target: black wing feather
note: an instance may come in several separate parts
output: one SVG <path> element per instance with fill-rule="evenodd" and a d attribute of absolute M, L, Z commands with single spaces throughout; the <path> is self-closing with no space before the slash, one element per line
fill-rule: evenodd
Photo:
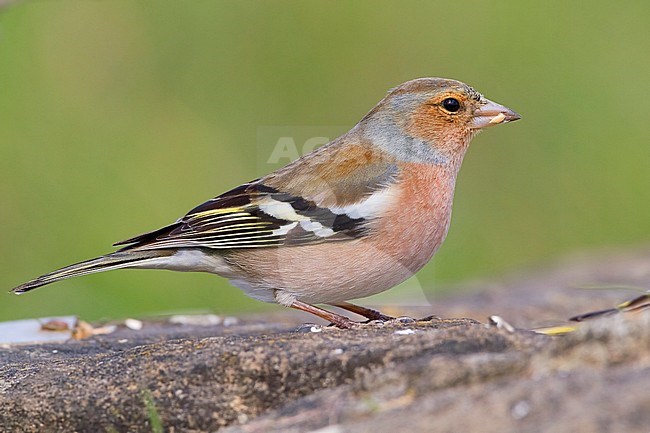
<path fill-rule="evenodd" d="M 366 220 L 362 218 L 352 218 L 345 214 L 335 214 L 331 210 L 317 206 L 314 202 L 278 190 L 263 184 L 258 180 L 237 187 L 196 207 L 176 222 L 160 229 L 119 242 L 113 245 L 127 245 L 121 250 L 140 249 L 185 248 L 190 247 L 220 249 L 274 247 L 282 245 L 299 245 L 352 239 L 364 236 L 367 232 Z M 293 219 L 274 216 L 263 210 L 260 206 L 264 199 L 280 205 L 288 204 L 298 217 Z M 299 221 L 318 222 L 326 229 L 331 229 L 332 233 L 317 235 L 314 231 L 304 230 Z"/>

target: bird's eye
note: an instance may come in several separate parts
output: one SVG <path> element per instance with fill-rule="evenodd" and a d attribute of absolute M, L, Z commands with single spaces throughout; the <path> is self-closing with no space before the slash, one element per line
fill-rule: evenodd
<path fill-rule="evenodd" d="M 453 98 L 447 98 L 442 101 L 442 107 L 447 111 L 452 113 L 457 112 L 460 108 L 460 103 L 457 99 Z"/>

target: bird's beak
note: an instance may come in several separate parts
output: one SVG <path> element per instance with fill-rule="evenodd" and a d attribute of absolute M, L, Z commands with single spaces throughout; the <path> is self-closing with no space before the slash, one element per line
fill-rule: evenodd
<path fill-rule="evenodd" d="M 518 120 L 522 117 L 512 110 L 506 107 L 486 99 L 485 99 L 480 108 L 474 112 L 474 117 L 471 124 L 472 129 L 479 129 L 494 125 L 501 124 Z"/>

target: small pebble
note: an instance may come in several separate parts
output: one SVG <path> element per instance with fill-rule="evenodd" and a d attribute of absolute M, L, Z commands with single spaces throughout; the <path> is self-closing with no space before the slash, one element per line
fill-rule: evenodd
<path fill-rule="evenodd" d="M 515 332 L 515 328 L 513 326 L 500 316 L 496 315 L 493 315 L 489 317 L 489 321 L 490 325 L 494 326 L 498 329 L 503 329 L 510 333 Z"/>
<path fill-rule="evenodd" d="M 296 330 L 295 332 L 302 333 L 317 333 L 322 332 L 322 328 L 320 325 L 307 323 L 307 324 L 300 325 Z"/>
<path fill-rule="evenodd" d="M 525 400 L 521 400 L 514 405 L 511 410 L 511 416 L 515 419 L 519 420 L 524 418 L 530 413 L 531 407 L 529 403 Z"/>
<path fill-rule="evenodd" d="M 239 321 L 236 317 L 228 316 L 223 319 L 223 326 L 227 326 L 225 327 L 236 325 Z"/>
<path fill-rule="evenodd" d="M 125 326 L 130 329 L 133 330 L 137 330 L 135 331 L 141 330 L 143 326 L 143 322 L 139 320 L 130 318 L 129 318 L 124 321 Z"/>
<path fill-rule="evenodd" d="M 196 326 L 209 326 L 218 325 L 224 322 L 225 326 L 225 321 L 220 316 L 212 314 L 207 314 L 205 315 L 175 315 L 169 318 L 169 322 L 173 324 Z"/>
<path fill-rule="evenodd" d="M 412 329 L 404 329 L 402 330 L 397 330 L 393 333 L 395 334 L 400 335 L 406 335 L 415 334 L 415 331 Z"/>

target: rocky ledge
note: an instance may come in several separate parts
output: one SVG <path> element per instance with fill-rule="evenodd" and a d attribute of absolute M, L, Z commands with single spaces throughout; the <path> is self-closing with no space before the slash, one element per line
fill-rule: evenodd
<path fill-rule="evenodd" d="M 616 314 L 579 324 L 571 333 L 551 337 L 530 330 L 538 325 L 559 324 L 569 316 L 608 307 L 635 296 L 629 292 L 575 289 L 576 284 L 613 283 L 650 288 L 650 249 L 573 260 L 538 272 L 527 272 L 500 282 L 470 284 L 473 290 L 437 301 L 426 312 L 448 317 L 463 315 L 461 319 L 431 317 L 424 320 L 372 324 L 353 330 L 297 325 L 309 317 L 290 313 L 243 319 L 235 324 L 202 325 L 149 321 L 138 331 L 122 326 L 110 334 L 57 344 L 6 346 L 0 349 L 0 431 L 25 432 L 71 431 L 86 432 L 178 432 L 182 431 L 259 432 L 306 432 L 483 431 L 648 431 L 650 415 L 650 311 Z M 487 324 L 489 315 L 498 315 L 514 326 Z M 412 310 L 405 313 L 425 315 L 425 311 Z"/>

